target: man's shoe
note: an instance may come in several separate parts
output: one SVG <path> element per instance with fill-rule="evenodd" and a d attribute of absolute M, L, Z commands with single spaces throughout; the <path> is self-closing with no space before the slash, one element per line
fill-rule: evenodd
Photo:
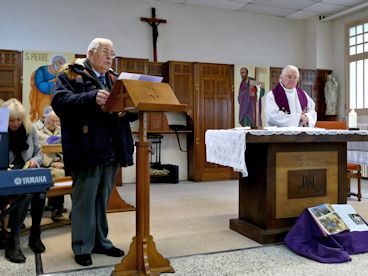
<path fill-rule="evenodd" d="M 95 248 L 91 251 L 94 253 L 100 254 L 104 254 L 108 256 L 115 257 L 120 257 L 124 256 L 124 251 L 120 249 L 113 246 L 109 249 L 103 249 Z"/>
<path fill-rule="evenodd" d="M 92 265 L 92 261 L 91 256 L 90 254 L 83 254 L 79 255 L 75 255 L 75 260 L 77 264 L 84 266 L 88 266 Z"/>
<path fill-rule="evenodd" d="M 8 242 L 8 243 L 5 249 L 5 257 L 10 261 L 14 263 L 23 263 L 26 261 L 26 257 L 23 254 L 20 248 L 19 237 L 17 236 L 10 236 Z"/>
<path fill-rule="evenodd" d="M 54 222 L 59 222 L 65 220 L 64 216 L 63 216 L 61 211 L 59 210 L 53 210 L 51 218 Z"/>
<path fill-rule="evenodd" d="M 31 248 L 34 253 L 43 253 L 45 251 L 45 247 L 40 238 L 41 237 L 34 237 L 31 235 L 29 239 L 29 243 L 28 244 L 30 248 Z"/>

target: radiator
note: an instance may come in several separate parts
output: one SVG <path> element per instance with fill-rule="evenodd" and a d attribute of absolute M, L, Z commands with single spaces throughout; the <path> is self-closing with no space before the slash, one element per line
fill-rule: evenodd
<path fill-rule="evenodd" d="M 362 165 L 361 168 L 361 173 L 363 178 L 368 178 L 368 166 Z M 358 123 L 358 128 L 361 130 L 368 130 L 368 123 Z"/>

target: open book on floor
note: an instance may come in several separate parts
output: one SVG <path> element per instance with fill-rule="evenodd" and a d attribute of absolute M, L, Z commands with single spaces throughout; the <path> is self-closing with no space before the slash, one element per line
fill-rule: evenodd
<path fill-rule="evenodd" d="M 368 226 L 364 219 L 359 215 L 351 205 L 347 204 L 323 204 L 315 207 L 307 208 L 319 226 L 326 235 L 330 235 L 339 233 L 343 231 L 368 231 Z"/>

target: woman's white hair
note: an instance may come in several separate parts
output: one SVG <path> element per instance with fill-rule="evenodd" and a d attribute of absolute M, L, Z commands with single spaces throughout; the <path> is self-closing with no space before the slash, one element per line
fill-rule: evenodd
<path fill-rule="evenodd" d="M 3 103 L 1 107 L 10 109 L 10 118 L 13 119 L 21 119 L 26 131 L 27 135 L 31 133 L 32 129 L 32 123 L 28 115 L 25 111 L 24 107 L 20 101 L 14 98 L 11 98 Z"/>
<path fill-rule="evenodd" d="M 94 52 L 99 48 L 101 44 L 109 44 L 113 45 L 113 43 L 110 39 L 104 38 L 94 38 L 90 43 L 88 46 L 87 51 L 87 58 L 89 57 L 89 53 L 92 51 L 94 51 Z"/>

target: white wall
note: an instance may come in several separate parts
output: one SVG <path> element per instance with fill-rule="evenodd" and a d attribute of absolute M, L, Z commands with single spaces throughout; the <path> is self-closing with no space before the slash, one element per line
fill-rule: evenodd
<path fill-rule="evenodd" d="M 333 66 L 333 61 L 332 56 L 333 58 L 332 35 L 332 22 L 323 22 L 319 20 L 318 20 L 316 24 L 317 31 L 316 32 L 316 66 L 313 68 L 324 69 L 331 69 Z"/>
<path fill-rule="evenodd" d="M 314 16 L 304 21 L 304 50 L 303 54 L 304 60 L 304 69 L 331 69 L 333 64 L 332 59 L 332 22 L 324 22 L 320 21 L 318 16 Z"/>
<path fill-rule="evenodd" d="M 11 1 L 1 0 L 0 21 L 0 48 L 4 49 L 62 51 L 68 51 L 84 53 L 90 40 L 97 36 L 107 37 L 113 39 L 117 55 L 152 59 L 152 49 L 151 28 L 145 23 L 140 21 L 140 17 L 150 17 L 152 7 L 156 7 L 157 17 L 166 19 L 168 23 L 159 25 L 158 52 L 159 61 L 175 60 L 238 64 L 244 63 L 261 65 L 280 66 L 291 63 L 299 66 L 303 65 L 302 51 L 303 23 L 299 21 L 221 10 L 196 7 L 189 7 L 161 2 L 138 0 L 65 0 L 61 1 L 39 0 L 23 0 Z"/>
<path fill-rule="evenodd" d="M 336 19 L 332 23 L 332 57 L 333 65 L 332 67 L 334 75 L 339 84 L 339 90 L 338 111 L 339 117 L 343 118 L 347 116 L 347 110 L 345 110 L 345 88 L 345 65 L 344 61 L 345 53 L 345 24 L 349 23 L 356 20 L 368 17 L 368 8 L 358 11 L 357 12 L 341 18 Z M 368 116 L 358 116 L 358 123 L 368 123 Z"/>
<path fill-rule="evenodd" d="M 317 30 L 317 25 L 316 18 L 312 17 L 304 21 L 304 30 L 303 34 L 304 34 L 303 38 L 304 46 L 303 56 L 304 60 L 304 64 L 303 68 L 308 69 L 315 69 L 316 67 L 316 54 L 317 46 L 316 48 L 317 42 L 317 38 L 316 34 Z"/>

